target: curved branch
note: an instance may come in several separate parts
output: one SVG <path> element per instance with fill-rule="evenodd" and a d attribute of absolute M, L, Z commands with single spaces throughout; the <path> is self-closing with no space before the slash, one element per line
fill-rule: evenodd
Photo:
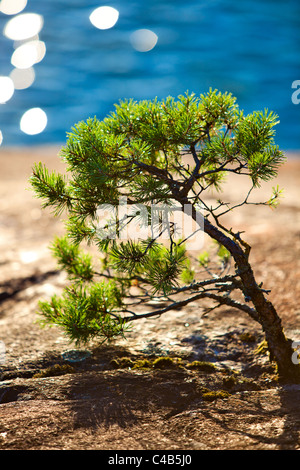
<path fill-rule="evenodd" d="M 204 292 L 200 293 L 187 299 L 173 303 L 164 308 L 141 314 L 137 314 L 134 316 L 126 317 L 122 318 L 122 321 L 127 322 L 143 318 L 146 318 L 155 316 L 159 316 L 168 311 L 175 309 L 182 308 L 190 303 L 203 298 L 208 298 L 217 301 L 221 305 L 227 305 L 236 308 L 245 312 L 251 316 L 254 320 L 259 322 L 259 318 L 257 314 L 255 309 L 230 298 L 221 296 L 215 294 Z"/>

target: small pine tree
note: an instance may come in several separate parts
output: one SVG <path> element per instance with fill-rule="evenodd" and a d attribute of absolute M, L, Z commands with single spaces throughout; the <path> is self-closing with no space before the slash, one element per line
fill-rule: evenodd
<path fill-rule="evenodd" d="M 152 317 L 202 299 L 211 299 L 214 308 L 224 305 L 231 306 L 249 314 L 263 329 L 271 358 L 277 365 L 279 375 L 294 379 L 299 378 L 299 366 L 293 363 L 291 341 L 285 337 L 280 319 L 265 290 L 256 281 L 249 260 L 250 246 L 241 236 L 240 232 L 235 233 L 220 222 L 223 216 L 237 207 L 250 204 L 250 193 L 263 182 L 274 178 L 285 158 L 274 142 L 275 126 L 279 120 L 273 112 L 256 112 L 246 115 L 238 107 L 232 94 L 210 90 L 199 97 L 188 93 L 175 99 L 171 97 L 161 101 L 123 101 L 101 122 L 95 118 L 77 124 L 69 134 L 67 142 L 61 153 L 69 177 L 49 171 L 41 163 L 34 165 L 31 184 L 38 197 L 42 198 L 44 207 L 51 206 L 55 215 L 67 212 L 66 229 L 67 235 L 54 241 L 52 249 L 60 267 L 68 273 L 70 282 L 61 297 L 54 296 L 49 302 L 40 302 L 40 312 L 45 322 L 61 325 L 71 340 L 87 342 L 92 338 L 110 339 L 123 334 L 129 324 L 141 318 Z M 193 235 L 202 231 L 213 240 L 218 264 L 199 242 L 198 264 L 206 278 L 196 278 L 187 245 L 190 236 L 178 238 L 178 226 L 160 213 L 154 218 L 152 211 L 153 206 L 164 207 L 165 213 L 185 211 L 196 225 Z M 250 179 L 250 190 L 238 203 L 230 204 L 218 199 L 214 206 L 209 205 L 205 198 L 209 189 L 220 190 L 228 172 L 235 175 L 248 175 Z M 134 306 L 150 300 L 153 296 L 162 297 L 168 303 L 141 315 L 134 310 Z M 80 247 L 84 241 L 88 246 L 93 242 L 99 252 L 100 264 Z M 259 204 L 276 207 L 281 192 L 276 186 L 270 199 Z M 134 282 L 141 291 L 133 303 L 130 289 Z M 101 221 L 99 217 L 99 207 L 107 210 L 109 217 Z M 128 237 L 128 230 L 131 225 L 136 236 Z"/>

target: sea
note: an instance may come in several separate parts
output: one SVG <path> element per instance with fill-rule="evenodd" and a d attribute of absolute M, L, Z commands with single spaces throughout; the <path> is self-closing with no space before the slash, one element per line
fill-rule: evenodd
<path fill-rule="evenodd" d="M 32 72 L 32 83 L 14 89 L 5 97 L 5 88 L 0 89 L 0 127 L 2 147 L 62 144 L 75 123 L 95 116 L 101 120 L 114 109 L 114 105 L 123 99 L 132 98 L 136 100 L 175 97 L 188 91 L 200 95 L 211 88 L 231 92 L 245 113 L 267 109 L 278 114 L 280 122 L 277 127 L 276 142 L 284 151 L 296 151 L 300 150 L 300 0 L 114 0 L 8 0 L 15 7 L 7 14 L 7 0 L 0 3 L 0 79 L 7 76 L 11 81 L 3 81 L 3 87 L 14 82 L 15 69 Z M 32 32 L 23 39 L 7 36 L 9 30 L 13 30 L 12 20 L 26 14 L 40 21 L 38 28 L 33 21 Z M 16 49 L 35 41 L 42 45 L 42 55 L 31 65 L 29 56 L 23 56 L 23 64 L 18 66 Z M 27 113 L 36 108 L 43 114 Z M 18 11 L 18 7 L 23 1 L 23 9 Z M 18 35 L 21 29 L 15 26 Z M 39 121 L 34 128 L 34 119 Z"/>

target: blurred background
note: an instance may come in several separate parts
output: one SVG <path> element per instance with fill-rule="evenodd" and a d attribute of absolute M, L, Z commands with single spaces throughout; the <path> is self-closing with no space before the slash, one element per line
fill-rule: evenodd
<path fill-rule="evenodd" d="M 176 96 L 187 91 L 199 94 L 207 91 L 211 87 L 230 92 L 237 97 L 239 106 L 247 113 L 266 108 L 277 113 L 281 119 L 277 130 L 277 142 L 283 150 L 300 150 L 300 93 L 295 101 L 296 87 L 300 88 L 300 4 L 299 0 L 173 0 L 85 0 L 0 0 L 0 140 L 3 147 L 65 143 L 67 133 L 76 122 L 95 116 L 102 120 L 120 99 L 128 98 L 141 99 L 164 98 L 169 95 Z"/>

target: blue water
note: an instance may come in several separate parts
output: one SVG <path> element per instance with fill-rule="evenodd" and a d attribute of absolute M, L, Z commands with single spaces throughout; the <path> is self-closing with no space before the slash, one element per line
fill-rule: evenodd
<path fill-rule="evenodd" d="M 101 119 L 111 111 L 115 103 L 124 98 L 149 99 L 156 97 L 176 96 L 188 90 L 198 94 L 208 91 L 209 87 L 231 92 L 237 97 L 239 105 L 246 113 L 266 108 L 274 111 L 280 116 L 280 124 L 277 128 L 277 143 L 285 150 L 300 150 L 300 104 L 292 103 L 292 83 L 300 78 L 300 0 L 208 0 L 204 1 L 178 0 L 101 1 L 97 0 L 29 0 L 24 12 L 34 12 L 44 16 L 44 25 L 39 37 L 45 42 L 47 51 L 43 60 L 35 66 L 36 79 L 32 86 L 24 90 L 16 90 L 12 98 L 5 104 L 0 105 L 0 129 L 3 135 L 3 145 L 22 145 L 63 143 L 73 124 L 94 115 Z M 31 107 L 40 107 L 47 113 L 48 125 L 42 133 L 32 136 L 23 133 L 19 128 L 20 119 L 24 112 Z M 111 5 L 119 11 L 119 20 L 113 28 L 106 30 L 96 29 L 89 20 L 89 16 L 94 9 L 103 5 Z M 10 17 L 0 13 L 0 75 L 9 75 L 13 67 L 10 62 L 14 42 L 3 36 L 2 30 Z M 134 49 L 130 41 L 131 32 L 141 28 L 151 29 L 158 37 L 157 45 L 150 52 L 139 52 Z"/>

